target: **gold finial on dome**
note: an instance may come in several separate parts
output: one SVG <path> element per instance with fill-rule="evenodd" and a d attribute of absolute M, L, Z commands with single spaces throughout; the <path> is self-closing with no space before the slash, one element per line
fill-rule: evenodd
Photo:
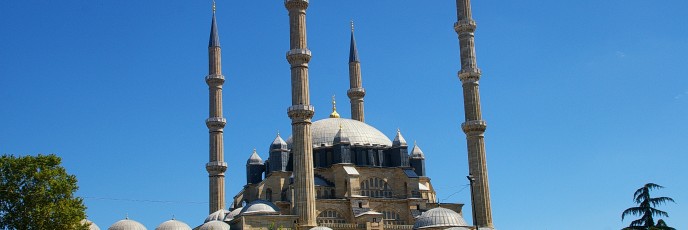
<path fill-rule="evenodd" d="M 331 113 L 329 117 L 332 118 L 340 118 L 340 115 L 337 113 L 336 108 L 336 104 L 335 97 L 333 94 L 332 99 L 332 108 L 333 112 Z"/>

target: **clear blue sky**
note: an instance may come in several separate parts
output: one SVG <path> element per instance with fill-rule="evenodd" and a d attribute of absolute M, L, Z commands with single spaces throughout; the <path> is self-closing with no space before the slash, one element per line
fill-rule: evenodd
<path fill-rule="evenodd" d="M 688 228 L 688 184 L 685 166 L 688 161 L 688 57 L 688 3 L 679 0 L 529 1 L 473 1 L 474 16 L 479 25 L 476 37 L 478 64 L 483 71 L 481 90 L 484 118 L 489 123 L 486 138 L 494 222 L 499 229 L 618 229 L 630 223 L 619 218 L 622 211 L 631 206 L 633 190 L 651 181 L 667 187 L 654 194 L 674 197 L 677 203 L 660 207 L 671 215 L 667 222 L 678 229 Z M 207 187 L 208 135 L 204 122 L 208 111 L 207 86 L 202 78 L 207 74 L 207 48 L 212 1 L 95 1 L 77 0 L 73 1 L 0 1 L 0 153 L 19 154 L 56 153 L 64 159 L 63 165 L 80 180 L 78 195 L 85 197 L 88 217 L 104 229 L 127 214 L 152 229 L 173 216 L 196 227 L 207 215 Z M 416 140 L 427 156 L 427 171 L 442 202 L 469 202 L 465 138 L 459 127 L 463 119 L 461 84 L 455 73 L 459 70 L 458 39 L 452 27 L 456 20 L 455 1 L 313 1 L 308 11 L 308 44 L 313 53 L 310 72 L 312 102 L 316 108 L 315 120 L 330 114 L 330 95 L 337 94 L 340 114 L 348 118 L 348 72 L 349 20 L 355 20 L 366 98 L 366 121 L 392 138 L 398 127 L 409 142 Z M 278 130 L 289 136 L 289 66 L 284 58 L 288 47 L 288 17 L 281 1 L 218 1 L 218 17 L 225 77 L 224 106 L 228 124 L 225 130 L 225 156 L 228 163 L 227 200 L 231 200 L 245 182 L 245 162 L 255 147 L 265 160 L 268 146 Z M 470 221 L 470 206 L 464 206 L 465 218 Z"/>

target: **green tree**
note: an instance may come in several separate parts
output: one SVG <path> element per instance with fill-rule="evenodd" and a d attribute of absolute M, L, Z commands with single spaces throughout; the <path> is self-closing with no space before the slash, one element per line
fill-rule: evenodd
<path fill-rule="evenodd" d="M 74 197 L 73 193 L 78 189 L 76 176 L 68 174 L 60 164 L 62 159 L 53 154 L 52 155 L 24 156 L 18 157 L 10 155 L 0 155 L 0 229 L 23 229 L 27 230 L 48 229 L 72 229 L 87 230 L 89 227 L 79 222 L 85 218 L 85 207 L 82 198 Z"/>
<path fill-rule="evenodd" d="M 660 218 L 655 225 L 654 216 L 660 216 L 668 217 L 668 213 L 664 211 L 655 208 L 656 206 L 670 202 L 675 202 L 671 197 L 650 197 L 650 191 L 657 189 L 663 188 L 662 186 L 652 183 L 648 183 L 634 192 L 634 202 L 639 206 L 626 209 L 622 214 L 622 221 L 627 215 L 640 216 L 642 218 L 632 221 L 629 227 L 624 228 L 623 230 L 675 230 L 674 228 L 667 226 L 665 222 Z"/>

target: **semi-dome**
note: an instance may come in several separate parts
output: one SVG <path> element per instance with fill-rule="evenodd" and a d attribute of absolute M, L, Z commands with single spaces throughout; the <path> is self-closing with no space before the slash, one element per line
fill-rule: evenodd
<path fill-rule="evenodd" d="M 365 123 L 355 120 L 343 118 L 328 118 L 313 122 L 311 126 L 311 131 L 313 143 L 313 146 L 332 146 L 335 138 L 341 127 L 341 135 L 347 137 L 352 145 L 379 145 L 392 146 L 392 141 L 380 131 L 373 127 Z M 286 142 L 291 146 L 292 140 L 291 136 Z"/>
<path fill-rule="evenodd" d="M 243 215 L 272 214 L 276 214 L 280 213 L 276 210 L 279 210 L 272 202 L 264 200 L 256 200 L 244 206 L 241 210 L 240 214 Z"/>
<path fill-rule="evenodd" d="M 204 222 L 205 223 L 212 221 L 223 221 L 227 213 L 229 213 L 229 211 L 224 209 L 222 209 L 208 215 Z"/>
<path fill-rule="evenodd" d="M 203 224 L 204 225 L 200 226 L 199 230 L 230 230 L 230 226 L 226 223 L 221 221 L 214 220 Z"/>
<path fill-rule="evenodd" d="M 413 229 L 421 229 L 437 227 L 463 227 L 468 225 L 460 214 L 456 213 L 456 212 L 446 208 L 438 207 L 429 210 L 423 213 L 418 217 L 416 219 Z"/>
<path fill-rule="evenodd" d="M 81 220 L 80 223 L 83 224 L 87 225 L 89 228 L 89 230 L 100 230 L 99 226 L 98 226 L 94 223 L 91 221 L 87 219 L 83 219 L 85 220 Z"/>
<path fill-rule="evenodd" d="M 187 224 L 183 222 L 173 219 L 171 220 L 169 220 L 162 223 L 157 227 L 156 226 L 155 230 L 191 230 L 192 228 Z"/>
<path fill-rule="evenodd" d="M 123 220 L 121 220 L 116 222 L 107 229 L 109 230 L 148 230 L 142 224 L 136 221 L 127 218 Z"/>

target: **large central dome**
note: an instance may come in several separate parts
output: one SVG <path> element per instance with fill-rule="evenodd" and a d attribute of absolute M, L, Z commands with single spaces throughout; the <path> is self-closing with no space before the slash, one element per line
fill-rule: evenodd
<path fill-rule="evenodd" d="M 341 127 L 343 137 L 347 137 L 352 145 L 381 145 L 392 146 L 390 139 L 377 129 L 365 123 L 356 120 L 341 118 L 328 118 L 313 122 L 311 126 L 312 139 L 314 147 L 318 147 L 323 145 L 332 147 L 335 136 Z M 286 141 L 290 147 L 292 143 L 292 136 Z"/>

